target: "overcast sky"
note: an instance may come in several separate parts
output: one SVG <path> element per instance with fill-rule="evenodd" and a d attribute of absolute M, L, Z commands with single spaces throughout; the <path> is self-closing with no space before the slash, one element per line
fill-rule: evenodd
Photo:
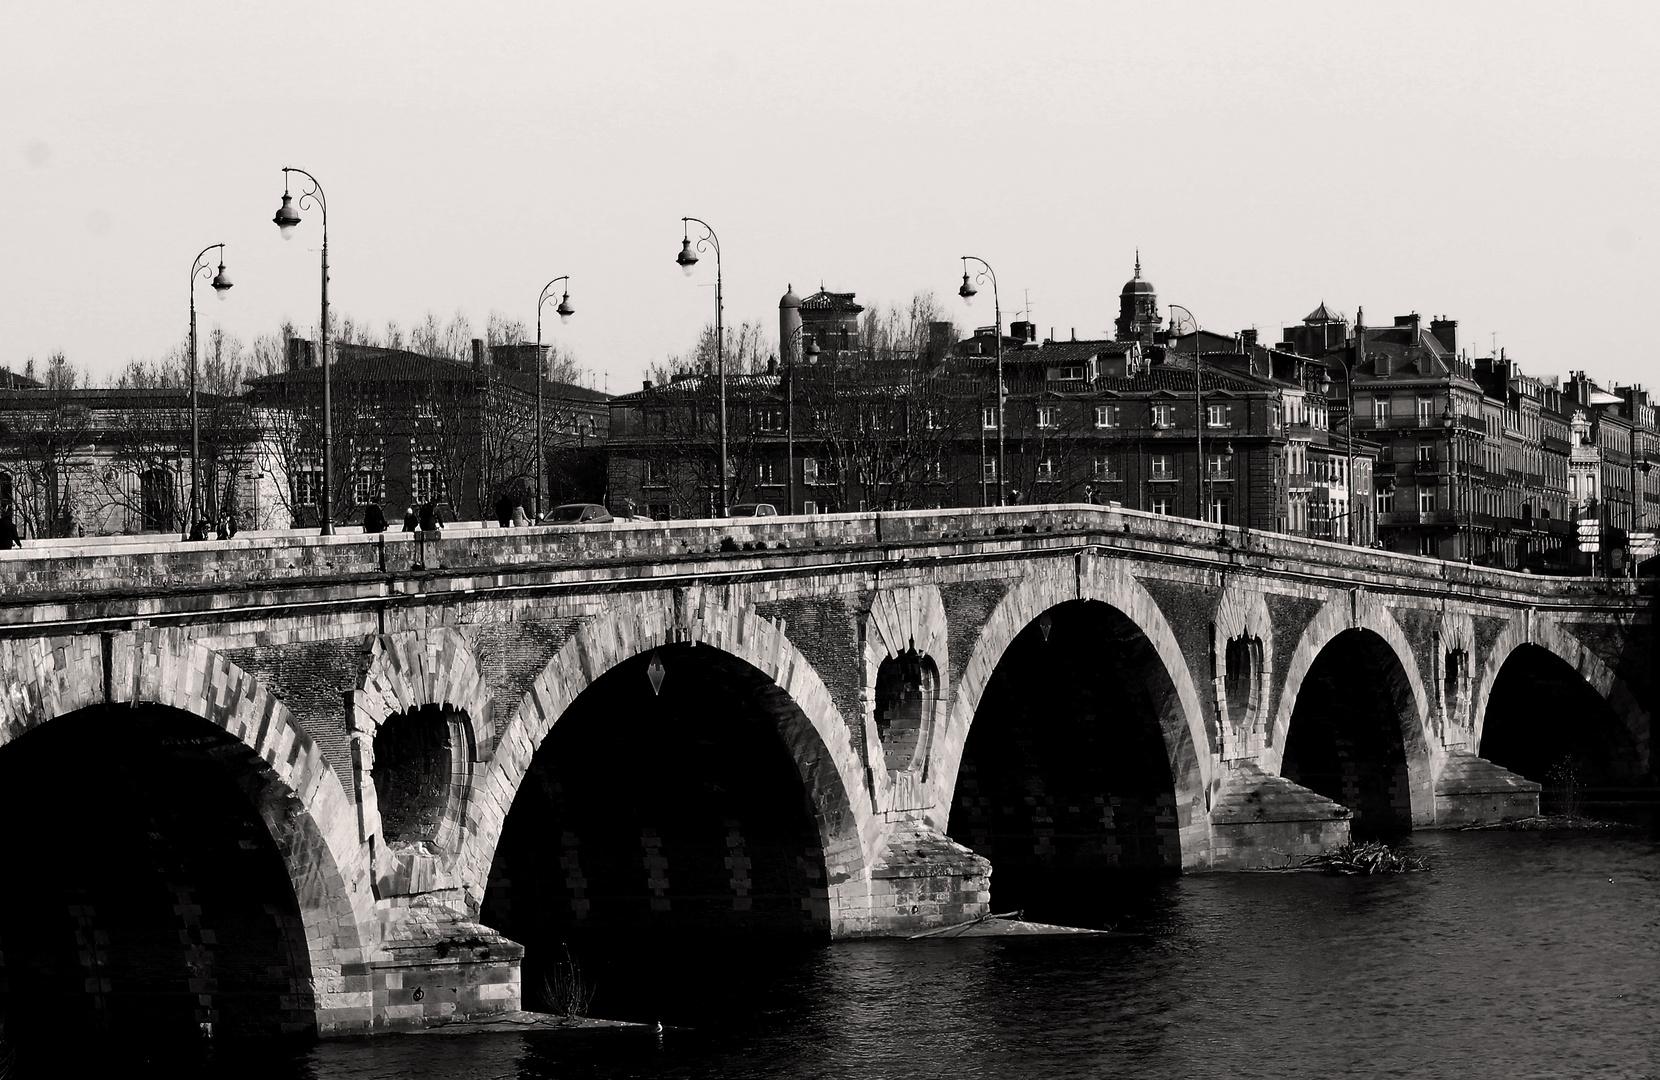
<path fill-rule="evenodd" d="M 158 357 L 187 334 L 190 258 L 220 240 L 236 286 L 222 304 L 198 289 L 203 321 L 249 339 L 289 319 L 308 330 L 317 322 L 319 220 L 313 212 L 286 244 L 273 224 L 286 164 L 315 172 L 328 193 L 333 306 L 375 326 L 464 310 L 480 330 L 492 309 L 532 324 L 541 285 L 569 273 L 575 319 L 545 328 L 615 393 L 637 388 L 645 366 L 687 349 L 713 310 L 714 259 L 687 280 L 675 265 L 684 214 L 707 219 L 722 240 L 728 323 L 762 319 L 774 335 L 779 295 L 824 286 L 888 304 L 932 288 L 966 326 L 989 321 L 990 294 L 966 311 L 955 296 L 964 252 L 987 258 L 1000 279 L 1005 321 L 1027 305 L 1042 334 L 1108 336 L 1137 248 L 1161 302 L 1186 305 L 1208 330 L 1260 328 L 1268 339 L 1324 301 L 1376 324 L 1412 310 L 1459 319 L 1462 343 L 1485 355 L 1494 339 L 1533 374 L 1584 368 L 1603 381 L 1660 383 L 1660 367 L 1642 342 L 1660 282 L 1657 266 L 1660 4 L 1464 4 L 892 3 L 150 3 L 10 3 L 0 42 L 0 178 L 8 219 L 0 254 L 0 362 L 15 369 L 58 348 L 103 379 L 135 357 Z"/>

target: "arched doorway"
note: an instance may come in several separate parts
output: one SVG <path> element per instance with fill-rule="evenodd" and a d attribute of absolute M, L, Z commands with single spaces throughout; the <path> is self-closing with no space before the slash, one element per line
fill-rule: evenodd
<path fill-rule="evenodd" d="M 1301 681 L 1286 736 L 1281 775 L 1354 811 L 1350 832 L 1356 839 L 1386 837 L 1411 831 L 1413 815 L 1405 726 L 1416 723 L 1411 687 L 1401 663 L 1385 639 L 1368 629 L 1350 629 L 1337 634 L 1324 646 Z"/>
<path fill-rule="evenodd" d="M 1576 671 L 1552 651 L 1537 645 L 1521 644 L 1506 657 L 1489 692 L 1481 728 L 1480 756 L 1542 785 L 1541 810 L 1546 813 L 1614 813 L 1645 788 L 1651 797 L 1655 779 L 1643 770 L 1637 732 L 1632 731 L 1609 704 Z"/>
<path fill-rule="evenodd" d="M 179 710 L 146 705 L 90 708 L 50 721 L 0 747 L 0 805 L 9 820 L 3 857 L 9 885 L 0 892 L 0 999 L 8 1036 L 26 1055 L 33 1041 L 49 1042 L 53 1056 L 104 1041 L 198 1039 L 209 1029 L 215 1037 L 305 1032 L 316 1025 L 306 933 L 288 871 L 259 806 L 268 793 L 264 761 L 223 729 Z"/>
<path fill-rule="evenodd" d="M 1071 601 L 1045 611 L 1015 637 L 989 679 L 965 743 L 950 819 L 949 835 L 992 861 L 992 905 L 999 910 L 1024 908 L 1029 916 L 1091 921 L 1093 912 L 1077 900 L 1099 896 L 1105 880 L 1129 871 L 1176 872 L 1182 864 L 1177 798 L 1165 732 L 1175 708 L 1175 688 L 1145 634 L 1123 613 L 1099 601 Z"/>

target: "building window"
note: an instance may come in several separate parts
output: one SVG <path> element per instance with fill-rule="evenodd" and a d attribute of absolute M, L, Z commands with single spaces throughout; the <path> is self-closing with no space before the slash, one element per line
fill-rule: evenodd
<path fill-rule="evenodd" d="M 1097 405 L 1094 409 L 1094 427 L 1099 428 L 1115 428 L 1119 426 L 1119 405 Z"/>
<path fill-rule="evenodd" d="M 982 428 L 985 430 L 995 430 L 997 427 L 997 410 L 995 406 L 984 406 L 982 410 Z"/>
<path fill-rule="evenodd" d="M 1208 455 L 1208 475 L 1213 478 L 1227 478 L 1231 476 L 1231 458 L 1223 454 Z"/>
<path fill-rule="evenodd" d="M 1437 553 L 1436 548 L 1436 542 L 1434 536 L 1425 534 L 1418 537 L 1418 554 L 1427 557 L 1436 557 Z"/>
<path fill-rule="evenodd" d="M 1153 454 L 1151 458 L 1151 478 L 1157 480 L 1166 480 L 1173 479 L 1173 475 L 1169 454 Z"/>
<path fill-rule="evenodd" d="M 1153 498 L 1151 502 L 1151 512 L 1160 515 L 1169 515 L 1171 512 L 1171 501 L 1169 497 L 1160 495 Z"/>
<path fill-rule="evenodd" d="M 1118 479 L 1115 467 L 1111 459 L 1107 457 L 1096 457 L 1093 462 L 1092 477 L 1097 480 L 1114 480 Z"/>
<path fill-rule="evenodd" d="M 1227 497 L 1213 496 L 1209 503 L 1207 510 L 1207 520 L 1213 523 L 1221 525 L 1230 524 L 1230 501 Z"/>
<path fill-rule="evenodd" d="M 1374 491 L 1374 500 L 1375 512 L 1380 516 L 1392 512 L 1392 491 L 1388 489 Z"/>
<path fill-rule="evenodd" d="M 1038 429 L 1053 429 L 1059 427 L 1059 407 L 1052 405 L 1043 405 L 1037 407 L 1036 413 L 1037 417 L 1036 421 Z"/>
<path fill-rule="evenodd" d="M 299 506 L 317 506 L 322 487 L 323 475 L 322 469 L 308 461 L 302 461 L 296 468 L 293 479 L 294 502 Z"/>
<path fill-rule="evenodd" d="M 943 483 L 945 478 L 943 463 L 941 459 L 936 458 L 925 463 L 924 474 L 924 481 L 932 483 Z"/>
<path fill-rule="evenodd" d="M 801 463 L 803 482 L 811 484 L 819 482 L 819 463 L 816 458 L 808 457 L 802 459 Z"/>
<path fill-rule="evenodd" d="M 925 429 L 935 431 L 940 430 L 944 427 L 942 410 L 937 407 L 929 407 L 924 410 L 923 416 Z"/>
<path fill-rule="evenodd" d="M 361 468 L 353 474 L 353 494 L 354 504 L 361 506 L 374 502 L 379 503 L 384 497 L 384 474 L 378 466 Z"/>
<path fill-rule="evenodd" d="M 1389 409 L 1389 401 L 1385 398 L 1374 398 L 1373 403 L 1373 424 L 1375 428 L 1384 428 L 1388 427 Z"/>
<path fill-rule="evenodd" d="M 764 486 L 773 486 L 777 484 L 775 472 L 775 463 L 768 461 L 757 463 L 757 484 Z"/>
<path fill-rule="evenodd" d="M 772 432 L 783 430 L 784 426 L 784 416 L 782 410 L 774 409 L 760 409 L 757 416 L 759 431 Z"/>
<path fill-rule="evenodd" d="M 1436 491 L 1432 488 L 1420 488 L 1417 495 L 1418 501 L 1418 509 L 1421 514 L 1433 513 L 1436 508 Z"/>
<path fill-rule="evenodd" d="M 1430 398 L 1417 398 L 1417 423 L 1419 427 L 1427 427 L 1432 425 L 1435 420 L 1434 401 Z"/>
<path fill-rule="evenodd" d="M 1051 369 L 1051 378 L 1056 380 L 1071 381 L 1082 381 L 1085 377 L 1085 368 L 1080 365 Z"/>
<path fill-rule="evenodd" d="M 982 474 L 983 480 L 990 482 L 995 482 L 997 478 L 996 469 L 996 459 L 987 457 L 982 460 Z"/>
<path fill-rule="evenodd" d="M 434 458 L 418 454 L 412 459 L 411 474 L 412 496 L 417 503 L 426 503 L 438 497 L 442 490 L 442 478 L 440 470 Z"/>
<path fill-rule="evenodd" d="M 1056 469 L 1052 457 L 1044 457 L 1037 462 L 1036 478 L 1038 482 L 1043 483 L 1055 482 L 1056 477 Z"/>
<path fill-rule="evenodd" d="M 1174 405 L 1166 403 L 1152 405 L 1152 423 L 1155 428 L 1167 428 L 1174 425 Z"/>
<path fill-rule="evenodd" d="M 641 487 L 659 487 L 667 485 L 667 472 L 665 463 L 651 459 L 643 459 L 641 466 Z"/>
<path fill-rule="evenodd" d="M 1224 404 L 1213 404 L 1207 406 L 1207 427 L 1228 427 L 1231 412 L 1230 407 Z"/>
<path fill-rule="evenodd" d="M 141 528 L 146 531 L 170 530 L 175 527 L 176 504 L 174 478 L 170 470 L 162 467 L 156 467 L 144 471 L 140 477 L 141 505 Z M 8 474 L 6 509 L 10 510 L 10 474 Z"/>
<path fill-rule="evenodd" d="M 1417 462 L 1421 466 L 1429 466 L 1434 464 L 1434 444 L 1425 442 L 1417 444 L 1416 453 Z"/>

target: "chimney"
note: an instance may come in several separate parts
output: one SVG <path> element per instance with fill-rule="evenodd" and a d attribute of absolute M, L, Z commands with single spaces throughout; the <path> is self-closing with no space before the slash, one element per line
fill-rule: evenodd
<path fill-rule="evenodd" d="M 769 356 L 767 366 L 767 375 L 773 376 L 777 375 L 778 369 L 778 358 L 775 356 Z"/>
<path fill-rule="evenodd" d="M 316 366 L 315 353 L 311 342 L 306 339 L 296 337 L 288 339 L 287 358 L 287 370 L 292 371 L 307 369 Z"/>
<path fill-rule="evenodd" d="M 480 371 L 487 364 L 487 360 L 483 340 L 475 338 L 471 340 L 471 361 L 474 371 Z"/>
<path fill-rule="evenodd" d="M 653 387 L 653 383 L 651 379 L 643 380 L 643 391 L 650 391 Z"/>
<path fill-rule="evenodd" d="M 1256 347 L 1258 343 L 1258 331 L 1254 328 L 1242 330 L 1243 343 L 1247 351 L 1252 348 Z"/>
<path fill-rule="evenodd" d="M 1443 317 L 1431 321 L 1430 326 L 1431 332 L 1434 336 L 1449 353 L 1457 355 L 1459 351 L 1457 345 L 1457 321 Z"/>

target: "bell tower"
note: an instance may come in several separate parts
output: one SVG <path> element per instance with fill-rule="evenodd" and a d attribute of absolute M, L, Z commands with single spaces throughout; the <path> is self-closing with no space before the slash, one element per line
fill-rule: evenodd
<path fill-rule="evenodd" d="M 1123 286 L 1120 296 L 1120 312 L 1116 322 L 1116 340 L 1123 342 L 1138 341 L 1145 345 L 1152 345 L 1161 325 L 1155 288 L 1151 283 L 1142 279 L 1138 250 L 1133 278 Z"/>

